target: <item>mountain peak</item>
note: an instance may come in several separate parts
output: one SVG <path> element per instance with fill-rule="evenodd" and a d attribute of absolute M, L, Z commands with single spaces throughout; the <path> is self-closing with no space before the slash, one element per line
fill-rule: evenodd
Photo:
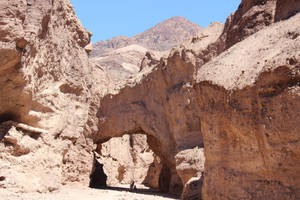
<path fill-rule="evenodd" d="M 150 50 L 164 51 L 172 48 L 178 45 L 187 39 L 201 31 L 202 29 L 200 26 L 190 21 L 183 17 L 179 16 L 174 16 L 160 23 L 149 29 L 130 38 L 128 37 L 116 37 L 106 41 L 102 41 L 94 44 L 94 50 L 91 55 L 91 57 L 95 57 L 116 49 L 130 45 L 135 44 L 142 46 Z"/>
<path fill-rule="evenodd" d="M 203 29 L 200 26 L 194 23 L 183 17 L 179 16 L 175 16 L 168 19 L 163 21 L 164 22 L 159 23 L 153 27 L 145 31 L 144 33 L 160 28 L 167 29 L 170 31 L 174 31 L 174 29 L 182 29 L 183 32 L 182 33 L 188 32 L 192 32 L 193 33 Z M 141 34 L 143 34 L 142 32 Z"/>
<path fill-rule="evenodd" d="M 188 21 L 185 17 L 179 16 L 175 16 L 170 18 L 166 20 L 165 21 L 165 22 L 170 21 Z"/>
<path fill-rule="evenodd" d="M 194 23 L 190 21 L 186 18 L 181 16 L 176 16 L 172 17 L 163 21 L 162 23 L 177 22 L 185 23 L 189 23 L 190 25 L 190 23 L 194 24 Z"/>

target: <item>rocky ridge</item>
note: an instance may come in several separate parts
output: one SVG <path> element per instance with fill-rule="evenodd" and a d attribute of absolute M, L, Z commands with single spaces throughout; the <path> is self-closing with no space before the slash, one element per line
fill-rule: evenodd
<path fill-rule="evenodd" d="M 111 83 L 118 83 L 130 78 L 141 70 L 143 60 L 148 59 L 145 55 L 151 55 L 152 59 L 158 60 L 162 57 L 166 57 L 169 53 L 170 49 L 182 43 L 202 30 L 199 26 L 182 17 L 173 17 L 133 37 L 116 37 L 110 40 L 97 42 L 93 46 L 94 50 L 90 53 L 90 61 L 97 67 L 108 73 L 109 78 Z M 123 85 L 124 83 L 119 84 Z"/>
<path fill-rule="evenodd" d="M 94 49 L 92 53 L 91 52 L 91 57 L 96 57 L 100 56 L 117 49 L 135 44 L 143 47 L 149 50 L 160 51 L 164 51 L 169 50 L 189 38 L 193 36 L 198 32 L 202 30 L 200 26 L 193 23 L 182 17 L 173 17 L 168 19 L 149 29 L 132 37 L 119 36 L 106 41 L 101 41 L 94 44 Z"/>

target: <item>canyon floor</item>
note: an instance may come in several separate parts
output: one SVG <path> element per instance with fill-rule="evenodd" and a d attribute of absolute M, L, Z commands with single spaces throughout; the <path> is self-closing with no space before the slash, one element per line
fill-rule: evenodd
<path fill-rule="evenodd" d="M 130 187 L 126 185 L 122 185 L 118 187 L 113 187 L 105 189 L 95 189 L 84 187 L 65 187 L 57 191 L 50 193 L 25 193 L 27 194 L 9 192 L 5 190 L 0 190 L 0 199 L 3 200 L 59 200 L 83 200 L 81 199 L 88 200 L 154 200 L 152 199 L 159 200 L 174 200 L 179 199 L 171 195 L 158 192 L 154 191 L 142 186 L 138 186 L 139 189 L 135 192 L 131 192 L 127 189 Z"/>

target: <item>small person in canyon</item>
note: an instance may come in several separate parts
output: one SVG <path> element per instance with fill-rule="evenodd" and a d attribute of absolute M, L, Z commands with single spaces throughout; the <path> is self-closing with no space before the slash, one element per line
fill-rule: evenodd
<path fill-rule="evenodd" d="M 132 181 L 132 183 L 130 185 L 130 191 L 133 192 L 137 191 L 137 188 L 134 181 Z"/>

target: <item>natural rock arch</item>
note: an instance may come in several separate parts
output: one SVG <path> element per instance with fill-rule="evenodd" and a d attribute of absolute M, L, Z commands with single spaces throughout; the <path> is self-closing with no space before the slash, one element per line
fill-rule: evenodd
<path fill-rule="evenodd" d="M 190 56 L 190 52 L 184 49 L 175 51 L 171 54 L 168 60 L 161 60 L 154 72 L 148 75 L 146 80 L 142 83 L 136 83 L 134 87 L 128 86 L 122 89 L 118 94 L 105 96 L 101 101 L 100 108 L 97 113 L 99 131 L 92 135 L 94 142 L 99 144 L 104 142 L 113 137 L 119 137 L 125 134 L 145 133 L 148 137 L 148 143 L 154 153 L 160 157 L 164 167 L 160 176 L 170 180 L 165 182 L 161 180 L 161 190 L 171 193 L 179 194 L 182 192 L 183 186 L 190 178 L 197 176 L 195 170 L 186 176 L 184 173 L 178 173 L 178 169 L 176 169 L 176 155 L 181 151 L 199 147 L 203 147 L 203 143 L 200 118 L 193 110 L 193 103 L 191 100 L 193 96 L 188 80 L 192 79 L 193 74 L 196 68 L 192 61 L 189 61 Z M 180 95 L 183 98 L 175 98 Z M 167 190 L 166 185 L 169 185 Z"/>
<path fill-rule="evenodd" d="M 162 150 L 163 146 L 160 141 L 160 140 L 144 131 L 140 128 L 139 128 L 132 131 L 127 131 L 123 133 L 115 135 L 114 137 L 120 137 L 126 134 L 128 135 L 137 134 L 143 134 L 147 136 L 147 143 L 149 146 L 149 148 L 153 151 L 154 155 L 160 158 L 160 163 L 162 166 L 162 168 L 159 173 L 158 184 L 160 190 L 164 192 L 168 192 L 179 195 L 182 191 L 182 183 L 176 171 L 175 160 L 175 159 L 169 156 L 169 158 Z M 102 147 L 102 143 L 107 141 L 113 137 L 109 138 L 109 137 L 98 141 L 97 152 L 100 153 Z M 145 183 L 145 180 L 147 184 L 146 178 L 144 181 Z M 150 173 L 152 172 L 147 172 Z"/>
<path fill-rule="evenodd" d="M 299 130 L 299 96 L 295 88 L 299 88 L 299 57 L 291 48 L 299 49 L 298 36 L 299 29 L 292 27 L 286 28 L 289 23 L 295 23 L 299 21 L 299 14 L 288 21 L 266 27 L 275 22 L 274 15 L 277 1 L 248 1 L 244 0 L 240 6 L 237 12 L 228 18 L 222 35 L 216 42 L 209 45 L 206 49 L 196 53 L 192 50 L 181 47 L 173 50 L 167 59 L 162 59 L 150 74 L 135 83 L 131 83 L 114 96 L 108 95 L 102 101 L 98 114 L 100 131 L 94 135 L 94 141 L 100 141 L 108 137 L 112 137 L 142 129 L 148 134 L 155 137 L 160 143 L 161 152 L 168 163 L 175 164 L 176 154 L 182 150 L 205 145 L 206 167 L 204 180 L 203 199 L 249 199 L 253 198 L 266 199 L 274 198 L 279 199 L 299 199 L 299 169 L 295 164 L 299 158 L 299 149 L 295 145 L 299 140 L 299 134 L 294 130 Z M 257 45 L 249 52 L 243 45 L 248 46 L 258 40 L 263 42 Z M 274 46 L 282 51 L 280 56 L 270 56 Z M 289 172 L 276 173 L 285 169 Z M 219 57 L 209 63 L 212 57 Z M 249 15 L 249 10 L 256 14 Z M 258 14 L 265 17 L 254 17 Z M 284 116 L 291 121 L 285 121 Z M 193 139 L 187 141 L 190 135 Z M 280 160 L 286 160 L 284 165 Z M 291 45 L 278 45 L 281 39 L 281 44 Z M 225 49 L 229 50 L 221 54 Z M 248 29 L 249 24 L 252 28 Z"/>

